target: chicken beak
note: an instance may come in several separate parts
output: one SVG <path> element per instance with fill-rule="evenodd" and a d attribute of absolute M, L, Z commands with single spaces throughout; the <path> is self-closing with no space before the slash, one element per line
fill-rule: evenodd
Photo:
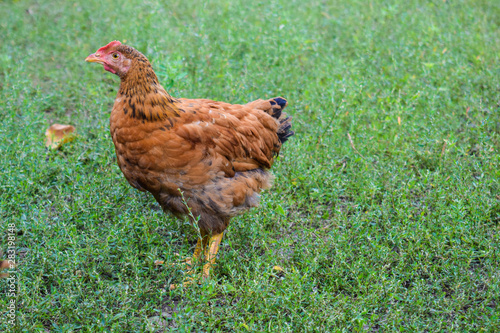
<path fill-rule="evenodd" d="M 90 54 L 85 60 L 87 62 L 92 62 L 103 63 L 103 60 L 98 57 L 100 56 L 96 56 L 95 52 L 94 54 Z"/>

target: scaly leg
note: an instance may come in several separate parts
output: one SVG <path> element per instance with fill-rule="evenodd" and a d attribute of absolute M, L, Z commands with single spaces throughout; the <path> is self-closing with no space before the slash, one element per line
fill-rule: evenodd
<path fill-rule="evenodd" d="M 187 272 L 189 275 L 192 271 L 192 266 L 193 262 L 199 261 L 202 253 L 205 248 L 206 248 L 208 241 L 208 236 L 202 232 L 201 237 L 198 238 L 196 246 L 193 254 L 191 258 L 187 258 L 186 257 L 185 262 L 188 266 L 188 270 Z M 182 284 L 185 287 L 193 283 L 194 283 L 194 278 L 190 277 Z M 170 290 L 176 289 L 179 285 L 177 284 L 171 284 L 169 288 L 170 288 Z"/>
<path fill-rule="evenodd" d="M 220 233 L 208 237 L 208 235 L 202 235 L 201 242 L 199 238 L 197 245 L 193 254 L 193 258 L 199 259 L 201 255 L 201 250 L 205 248 L 205 258 L 207 262 L 203 268 L 203 279 L 207 279 L 210 273 L 210 269 L 215 263 L 216 257 L 219 247 L 221 241 L 224 233 Z M 187 281 L 182 284 L 184 287 L 189 285 L 195 282 L 193 278 L 189 277 Z M 174 284 L 170 285 L 170 291 L 176 288 L 180 285 Z M 187 272 L 190 273 L 191 271 Z"/>
<path fill-rule="evenodd" d="M 219 233 L 211 236 L 208 244 L 209 246 L 205 255 L 207 263 L 204 265 L 203 270 L 203 279 L 205 279 L 209 277 L 210 270 L 211 266 L 213 266 L 215 262 L 217 253 L 219 248 L 219 246 L 223 236 L 223 233 Z"/>
<path fill-rule="evenodd" d="M 199 259 L 201 255 L 202 251 L 202 243 L 206 243 L 207 242 L 202 242 L 202 238 L 200 236 L 197 240 L 197 242 L 192 258 L 195 259 Z"/>
<path fill-rule="evenodd" d="M 187 257 L 184 261 L 188 266 L 190 270 L 192 267 L 193 262 L 197 262 L 200 258 L 203 250 L 206 246 L 206 237 L 199 237 L 194 251 L 192 257 L 188 258 Z"/>

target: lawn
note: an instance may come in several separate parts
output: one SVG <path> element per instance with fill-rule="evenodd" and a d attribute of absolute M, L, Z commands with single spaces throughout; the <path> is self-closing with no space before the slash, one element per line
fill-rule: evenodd
<path fill-rule="evenodd" d="M 495 332 L 500 326 L 500 1 L 400 1 L 282 1 L 183 1 L 20 1 L 0 1 L 0 250 L 7 256 L 9 237 L 16 237 L 15 297 L 9 293 L 8 279 L 0 279 L 0 332 L 142 332 L 146 331 L 263 332 Z M 83 62 L 86 56 L 115 38 L 138 49 L 150 59 L 164 87 L 175 97 L 205 98 L 236 103 L 277 96 L 287 97 L 296 135 L 287 142 L 272 170 L 276 178 L 273 188 L 262 195 L 261 206 L 233 220 L 224 238 L 211 279 L 201 284 L 169 291 L 169 283 L 181 283 L 185 277 L 180 266 L 155 267 L 155 259 L 173 263 L 192 252 L 197 239 L 189 223 L 164 214 L 151 196 L 131 188 L 119 170 L 109 132 L 109 115 L 120 80 L 96 65 Z M 44 132 L 53 122 L 76 126 L 77 138 L 55 151 L 44 147 Z M 16 303 L 15 326 L 8 318 L 10 301 Z"/>

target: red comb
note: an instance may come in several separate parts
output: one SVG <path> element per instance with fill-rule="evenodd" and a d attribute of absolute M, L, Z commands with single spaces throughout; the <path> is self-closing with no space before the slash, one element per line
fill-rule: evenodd
<path fill-rule="evenodd" d="M 105 46 L 102 47 L 98 49 L 96 53 L 102 53 L 106 50 L 111 47 L 117 47 L 121 45 L 121 42 L 116 40 L 111 42 Z"/>

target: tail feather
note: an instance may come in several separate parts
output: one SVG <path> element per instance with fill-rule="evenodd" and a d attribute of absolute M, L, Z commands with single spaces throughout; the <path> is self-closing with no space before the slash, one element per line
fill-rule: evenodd
<path fill-rule="evenodd" d="M 291 129 L 291 117 L 287 116 L 288 115 L 282 111 L 288 105 L 287 100 L 281 97 L 276 97 L 268 100 L 264 100 L 260 99 L 253 101 L 247 104 L 249 106 L 263 111 L 269 114 L 274 118 L 278 120 L 279 126 L 277 132 L 278 137 L 281 143 L 287 142 L 288 138 L 295 134 Z"/>
<path fill-rule="evenodd" d="M 274 98 L 269 100 L 272 107 L 272 114 L 270 115 L 279 120 L 279 125 L 277 133 L 279 139 L 282 144 L 288 140 L 288 138 L 295 134 L 291 129 L 292 124 L 291 123 L 291 117 L 287 116 L 288 115 L 282 111 L 288 104 L 285 98 L 279 97 Z"/>
<path fill-rule="evenodd" d="M 280 125 L 278 129 L 277 134 L 279 139 L 282 144 L 287 141 L 289 137 L 293 136 L 296 133 L 290 129 L 292 125 L 291 122 L 291 117 L 285 117 L 287 118 L 280 119 Z"/>

